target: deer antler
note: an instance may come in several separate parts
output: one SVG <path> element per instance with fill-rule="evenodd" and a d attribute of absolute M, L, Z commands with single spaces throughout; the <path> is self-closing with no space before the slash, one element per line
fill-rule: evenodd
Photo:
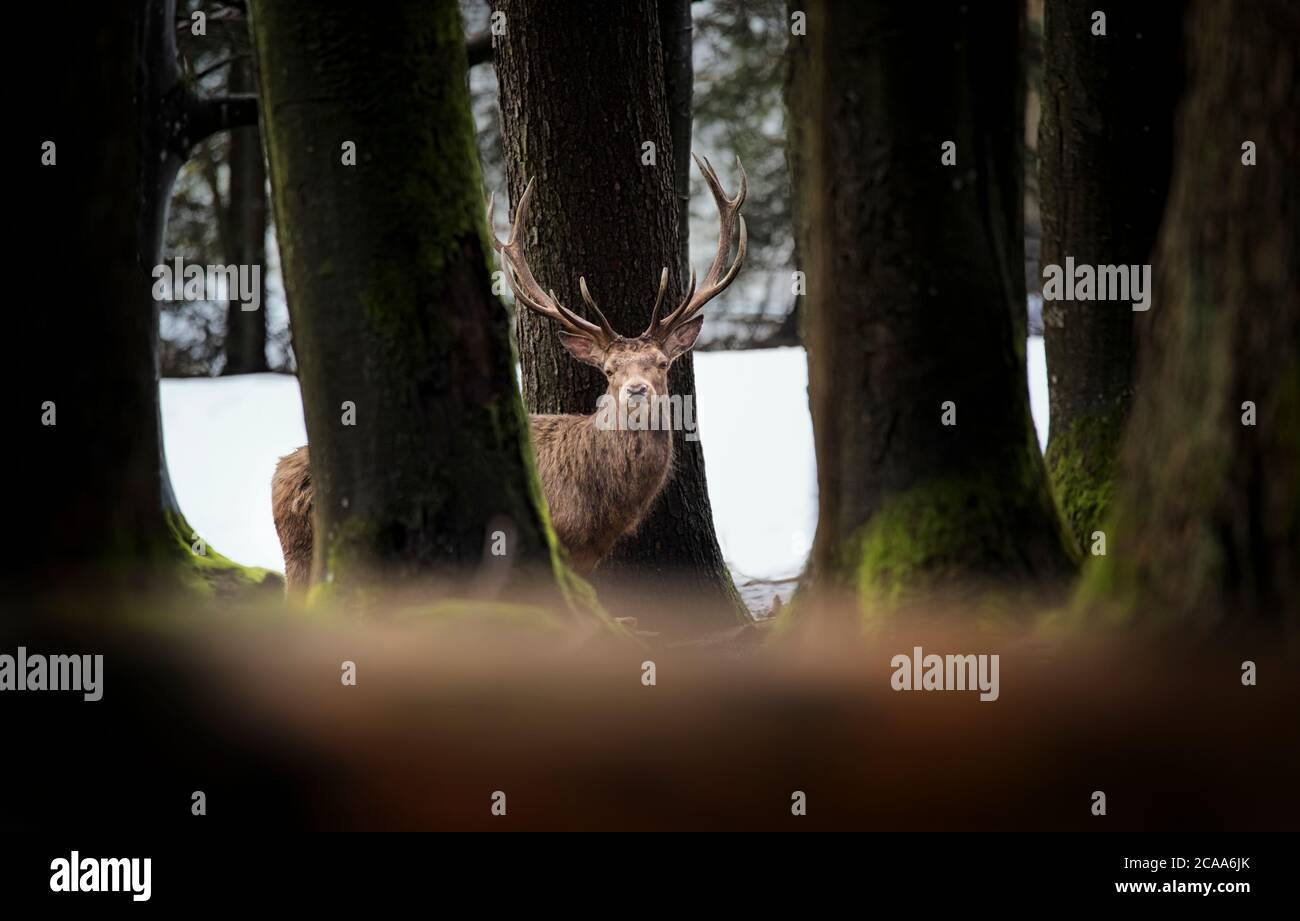
<path fill-rule="evenodd" d="M 488 222 L 492 244 L 501 256 L 511 288 L 518 302 L 534 312 L 560 324 L 566 332 L 590 339 L 604 348 L 619 337 L 589 295 L 584 278 L 580 285 L 584 299 L 599 319 L 600 325 L 593 324 L 574 313 L 560 303 L 554 293 L 544 291 L 535 279 L 525 257 L 521 232 L 529 211 L 535 180 L 530 180 L 518 204 L 514 221 L 508 239 L 504 242 L 497 239 L 491 228 L 495 195 L 490 196 L 487 207 Z"/>
<path fill-rule="evenodd" d="M 697 290 L 695 272 L 693 268 L 687 293 L 677 308 L 660 321 L 659 310 L 666 286 L 667 270 L 661 275 L 661 284 L 650 324 L 643 336 L 663 340 L 677 327 L 693 318 L 705 304 L 724 291 L 734 280 L 745 259 L 747 247 L 747 232 L 745 222 L 740 210 L 747 193 L 747 177 L 739 158 L 736 162 L 739 173 L 739 190 L 734 198 L 727 198 L 715 171 L 708 159 L 692 154 L 713 195 L 720 217 L 720 229 L 718 247 L 715 257 L 705 277 Z M 726 267 L 732 231 L 738 222 L 739 234 L 736 257 L 730 268 Z"/>

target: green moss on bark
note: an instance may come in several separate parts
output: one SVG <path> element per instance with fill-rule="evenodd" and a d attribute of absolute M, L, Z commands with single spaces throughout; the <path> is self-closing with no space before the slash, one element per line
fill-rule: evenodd
<path fill-rule="evenodd" d="M 452 598 L 474 596 L 488 532 L 496 521 L 511 522 L 507 561 L 501 591 L 535 597 L 546 581 L 556 599 L 581 600 L 582 591 L 568 587 L 528 446 L 529 431 L 515 379 L 507 312 L 491 291 L 481 180 L 464 77 L 464 49 L 459 12 L 454 0 L 401 0 L 380 19 L 358 6 L 331 6 L 306 18 L 269 1 L 252 3 L 276 214 L 312 455 L 318 531 L 313 567 L 329 584 L 312 597 L 356 590 L 358 603 L 382 605 L 384 596 L 410 583 Z M 340 427 L 338 409 L 346 400 L 358 408 L 355 426 Z M 356 142 L 356 165 L 340 164 L 339 143 Z"/>
<path fill-rule="evenodd" d="M 284 582 L 280 574 L 263 568 L 244 566 L 231 560 L 204 543 L 202 556 L 194 551 L 195 532 L 181 513 L 169 510 L 166 514 L 166 521 L 171 540 L 172 556 L 181 563 L 181 579 L 186 586 L 206 596 L 226 598 L 254 590 L 275 592 L 283 590 Z"/>
<path fill-rule="evenodd" d="M 1168 482 L 1151 478 L 1137 486 L 1129 484 L 1106 518 L 1103 529 L 1109 536 L 1106 556 L 1091 557 L 1074 596 L 1074 614 L 1121 626 L 1142 620 L 1175 624 L 1194 618 L 1207 625 L 1241 615 L 1249 605 L 1207 605 L 1203 599 L 1221 598 L 1233 590 L 1251 602 L 1264 619 L 1285 615 L 1279 606 L 1256 601 L 1268 579 L 1294 570 L 1294 564 L 1263 567 L 1264 576 L 1243 573 L 1246 565 L 1257 565 L 1258 545 L 1245 553 L 1233 542 L 1249 540 L 1253 525 L 1240 520 L 1245 514 L 1268 515 L 1267 532 L 1291 538 L 1270 538 L 1267 547 L 1295 560 L 1296 535 L 1300 533 L 1300 507 L 1295 469 L 1276 472 L 1269 481 L 1289 501 L 1261 502 L 1256 508 L 1233 492 L 1240 486 L 1233 478 L 1234 451 L 1257 450 L 1260 440 L 1280 457 L 1300 458 L 1300 362 L 1292 355 L 1271 373 L 1271 384 L 1259 393 L 1256 425 L 1242 425 L 1240 405 L 1219 392 L 1198 400 L 1164 404 L 1162 413 L 1177 417 L 1168 430 L 1182 439 L 1176 469 L 1169 466 Z M 1135 430 L 1129 437 L 1139 442 L 1140 476 L 1154 465 L 1144 430 Z M 1168 526 L 1171 519 L 1177 525 L 1163 541 L 1150 538 L 1153 521 Z"/>
<path fill-rule="evenodd" d="M 1010 493 L 994 479 L 975 477 L 938 480 L 912 489 L 890 500 L 846 545 L 856 561 L 855 586 L 863 605 L 898 601 L 911 594 L 965 582 L 984 574 L 991 576 L 1024 568 L 1025 550 L 1013 539 L 1030 510 L 1026 498 Z"/>
<path fill-rule="evenodd" d="M 961 475 L 933 479 L 889 498 L 846 543 L 839 569 L 853 573 L 853 586 L 863 613 L 870 616 L 888 606 L 922 594 L 949 589 L 988 589 L 986 599 L 1004 594 L 1008 585 L 1054 588 L 1068 578 L 1077 559 L 1063 539 L 1064 525 L 1046 489 L 1036 443 L 1026 446 L 1015 471 Z M 1056 530 L 1041 526 L 1044 520 L 1055 524 Z"/>
<path fill-rule="evenodd" d="M 1062 514 L 1077 545 L 1084 550 L 1089 546 L 1094 531 L 1101 530 L 1113 495 L 1117 459 L 1126 417 L 1125 408 L 1119 407 L 1108 414 L 1087 416 L 1075 419 L 1065 430 L 1050 441 L 1045 458 L 1052 487 Z"/>

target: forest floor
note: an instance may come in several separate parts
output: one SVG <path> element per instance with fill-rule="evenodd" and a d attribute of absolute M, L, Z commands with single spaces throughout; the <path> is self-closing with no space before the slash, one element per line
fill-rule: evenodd
<path fill-rule="evenodd" d="M 1095 634 L 1043 621 L 977 625 L 969 612 L 919 613 L 865 631 L 850 611 L 803 609 L 804 629 L 742 627 L 684 641 L 481 616 L 470 604 L 453 617 L 407 609 L 362 619 L 327 610 L 299 611 L 269 599 L 235 606 L 177 600 L 117 611 L 83 598 L 4 617 L 2 651 L 104 654 L 103 699 L 89 703 L 76 694 L 29 694 L 6 710 L 6 736 L 33 757 L 23 761 L 18 824 L 72 819 L 186 822 L 192 790 L 206 791 L 210 821 L 280 827 L 393 829 L 518 828 L 1223 829 L 1294 828 L 1300 821 L 1300 743 L 1293 728 L 1300 672 L 1271 645 L 1248 637 L 1192 648 L 1134 634 Z M 899 690 L 900 656 L 998 656 L 995 690 Z M 1258 686 L 1242 685 L 1242 661 L 1258 665 Z M 497 790 L 509 798 L 505 818 L 489 811 Z M 1092 815 L 1094 791 L 1107 794 L 1107 816 Z M 807 816 L 791 815 L 796 792 L 806 795 Z"/>

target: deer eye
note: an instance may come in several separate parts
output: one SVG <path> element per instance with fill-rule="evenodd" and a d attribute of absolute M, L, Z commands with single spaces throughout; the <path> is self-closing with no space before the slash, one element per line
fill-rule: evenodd
<path fill-rule="evenodd" d="M 658 362 L 658 368 L 661 370 L 667 370 L 669 367 L 669 362 L 665 360 Z"/>
<path fill-rule="evenodd" d="M 605 368 L 604 372 L 607 378 L 612 378 L 614 373 L 613 369 L 609 368 Z"/>

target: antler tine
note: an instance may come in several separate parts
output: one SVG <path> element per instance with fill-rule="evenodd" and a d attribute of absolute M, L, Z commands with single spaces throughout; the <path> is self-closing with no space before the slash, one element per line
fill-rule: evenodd
<path fill-rule="evenodd" d="M 653 336 L 659 324 L 659 318 L 663 300 L 666 292 L 669 272 L 666 266 L 662 268 L 658 290 L 655 302 L 652 311 L 650 323 L 643 335 L 647 337 Z"/>
<path fill-rule="evenodd" d="M 653 309 L 650 324 L 642 336 L 652 338 L 657 338 L 666 326 L 660 318 L 662 303 L 666 292 L 668 276 L 668 267 L 662 269 L 659 289 Z M 688 289 L 687 300 L 695 291 L 696 280 L 695 270 L 692 266 Z"/>
<path fill-rule="evenodd" d="M 523 247 L 522 232 L 531 204 L 535 178 L 529 180 L 516 208 L 516 214 L 507 240 L 503 242 L 496 237 L 495 232 L 490 233 L 492 245 L 501 255 L 507 278 L 518 302 L 534 312 L 560 324 L 567 332 L 591 339 L 605 347 L 617 336 L 602 315 L 602 325 L 598 326 L 582 318 L 562 305 L 552 291 L 548 294 L 536 281 L 527 262 Z M 489 198 L 489 229 L 491 232 L 491 217 L 494 195 Z"/>
<path fill-rule="evenodd" d="M 549 292 L 550 301 L 554 303 L 559 313 L 570 325 L 579 327 L 577 333 L 594 339 L 603 345 L 607 345 L 618 335 L 611 329 L 602 329 L 592 324 L 562 304 L 552 288 Z M 605 338 L 606 334 L 609 338 Z"/>
<path fill-rule="evenodd" d="M 723 292 L 734 280 L 743 264 L 747 251 L 747 227 L 740 211 L 747 194 L 747 176 L 738 156 L 736 160 L 739 177 L 738 193 L 730 199 L 725 193 L 716 172 L 707 158 L 693 154 L 694 159 L 713 195 L 720 217 L 720 225 L 718 247 L 713 261 L 697 291 L 693 271 L 691 287 L 676 309 L 649 331 L 661 337 L 666 336 L 675 327 L 691 319 L 711 300 Z M 738 224 L 738 240 L 735 260 L 727 267 L 732 231 Z"/>
<path fill-rule="evenodd" d="M 612 339 L 618 338 L 618 334 L 614 330 L 607 319 L 590 294 L 585 280 L 585 276 L 580 276 L 580 292 L 584 301 L 598 319 L 602 330 Z"/>

